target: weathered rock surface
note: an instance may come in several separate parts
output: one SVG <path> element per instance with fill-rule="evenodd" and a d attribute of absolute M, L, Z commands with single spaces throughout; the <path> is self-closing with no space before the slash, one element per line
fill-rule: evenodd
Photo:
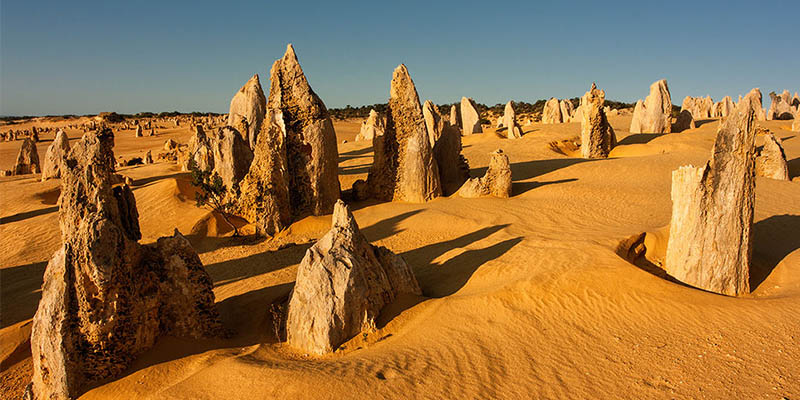
<path fill-rule="evenodd" d="M 145 164 L 153 164 L 154 162 L 151 150 L 148 150 L 145 156 L 144 161 Z"/>
<path fill-rule="evenodd" d="M 710 161 L 703 167 L 684 166 L 673 172 L 671 194 L 673 205 L 669 239 L 665 262 L 666 272 L 680 281 L 705 290 L 726 295 L 737 295 L 750 292 L 749 272 L 752 249 L 752 225 L 755 195 L 754 114 L 751 103 L 759 94 L 754 90 L 738 105 L 735 111 L 720 126 Z"/>
<path fill-rule="evenodd" d="M 34 141 L 30 138 L 25 138 L 22 143 L 13 168 L 12 169 L 12 175 L 18 175 L 33 174 L 41 172 L 40 162 L 37 149 Z"/>
<path fill-rule="evenodd" d="M 163 335 L 195 338 L 221 335 L 222 328 L 214 302 L 212 283 L 198 256 L 186 239 L 178 233 L 171 237 L 160 238 L 155 245 L 143 246 L 136 241 L 141 237 L 135 199 L 127 184 L 114 184 L 113 132 L 105 128 L 99 132 L 89 132 L 72 147 L 62 174 L 62 192 L 59 200 L 62 246 L 51 259 L 45 272 L 40 303 L 32 324 L 31 342 L 33 374 L 27 397 L 37 399 L 76 399 L 90 384 L 114 377 L 124 371 L 139 354 L 150 347 Z"/>
<path fill-rule="evenodd" d="M 785 153 L 782 147 L 780 140 L 775 137 L 772 133 L 767 133 L 764 137 L 764 144 L 759 153 L 756 160 L 756 175 L 778 180 L 790 180 L 788 167 Z"/>
<path fill-rule="evenodd" d="M 506 198 L 510 197 L 512 190 L 512 178 L 509 160 L 507 156 L 499 149 L 492 153 L 488 169 L 483 177 L 475 178 L 471 178 L 460 188 L 458 192 L 461 197 L 469 198 L 473 198 L 485 196 L 493 196 L 502 198 Z"/>
<path fill-rule="evenodd" d="M 672 129 L 673 132 L 681 132 L 685 130 L 697 128 L 692 114 L 689 110 L 682 110 L 678 116 L 675 123 L 673 124 Z"/>
<path fill-rule="evenodd" d="M 461 135 L 458 129 L 451 126 L 447 121 L 442 124 L 442 132 L 435 144 L 433 148 L 434 157 L 439 171 L 441 188 L 443 195 L 448 196 L 456 192 L 469 177 L 469 167 L 468 162 L 462 153 L 462 148 Z"/>
<path fill-rule="evenodd" d="M 340 345 L 361 332 L 371 330 L 382 309 L 403 294 L 422 295 L 420 288 L 412 270 L 401 257 L 382 247 L 371 245 L 363 235 L 348 208 L 343 202 L 338 201 L 334 210 L 331 230 L 307 251 L 298 269 L 296 283 L 289 302 L 286 327 L 288 344 L 309 353 L 320 355 L 334 351 Z"/>
<path fill-rule="evenodd" d="M 605 92 L 596 88 L 596 86 L 593 82 L 591 89 L 584 96 L 585 102 L 582 106 L 581 137 L 581 153 L 583 158 L 595 159 L 596 158 L 607 158 L 611 150 L 617 143 L 615 132 L 609 123 L 604 110 Z"/>
<path fill-rule="evenodd" d="M 511 139 L 516 138 L 521 138 L 522 134 L 522 130 L 516 120 L 516 115 L 511 100 L 504 106 L 503 122 L 503 126 L 507 127 L 506 133 L 506 137 Z"/>
<path fill-rule="evenodd" d="M 225 186 L 229 189 L 238 184 L 248 172 L 254 156 L 252 151 L 249 146 L 240 133 L 230 126 L 226 126 L 218 129 L 214 137 L 210 142 L 213 150 L 213 171 L 217 173 L 222 179 Z"/>
<path fill-rule="evenodd" d="M 754 118 L 759 121 L 763 121 L 766 120 L 766 112 L 762 106 L 762 95 L 759 88 L 755 88 L 747 95 L 751 97 L 748 102 L 744 104 L 748 104 L 751 110 L 753 110 Z M 739 101 L 736 105 L 737 110 L 739 105 L 743 104 L 743 98 L 742 100 L 741 95 Z"/>
<path fill-rule="evenodd" d="M 259 234 L 272 234 L 288 225 L 292 220 L 309 215 L 322 215 L 332 212 L 333 206 L 340 195 L 338 175 L 338 150 L 334 128 L 327 109 L 322 101 L 311 88 L 298 61 L 293 48 L 290 43 L 284 56 L 273 64 L 270 76 L 271 86 L 267 105 L 268 127 L 260 132 L 266 135 L 265 140 L 257 139 L 253 163 L 248 173 L 240 184 L 239 209 L 248 222 L 254 223 Z M 263 215 L 266 211 L 273 215 Z"/>
<path fill-rule="evenodd" d="M 730 96 L 725 96 L 720 102 L 716 104 L 716 108 L 715 117 L 724 118 L 730 115 L 734 110 L 735 106 Z"/>
<path fill-rule="evenodd" d="M 142 126 L 138 125 L 137 125 L 135 129 L 135 137 L 143 137 L 143 130 Z"/>
<path fill-rule="evenodd" d="M 254 74 L 234 96 L 231 100 L 227 124 L 240 132 L 248 143 L 250 148 L 254 150 L 257 140 L 257 136 L 261 130 L 261 126 L 265 117 L 266 109 L 266 99 L 260 83 L 258 74 Z"/>
<path fill-rule="evenodd" d="M 666 80 L 660 80 L 650 85 L 650 92 L 643 103 L 637 102 L 630 128 L 630 133 L 671 133 L 671 114 L 672 106 L 670 94 Z"/>
<path fill-rule="evenodd" d="M 700 98 L 701 97 L 695 98 L 688 96 L 684 98 L 681 108 L 681 112 L 685 110 L 690 112 L 694 120 L 700 120 L 707 119 L 712 117 L 712 110 L 714 105 L 713 101 L 710 97 Z"/>
<path fill-rule="evenodd" d="M 417 92 L 406 67 L 402 64 L 394 70 L 388 107 L 386 130 L 383 136 L 377 137 L 373 142 L 374 160 L 368 174 L 367 187 L 371 196 L 379 200 L 392 201 L 424 202 L 440 196 L 442 192 L 438 166 L 434 158 Z"/>
<path fill-rule="evenodd" d="M 546 102 L 542 114 L 542 123 L 547 124 L 554 124 L 563 122 L 563 117 L 561 112 L 561 108 L 559 100 L 557 98 L 553 97 Z"/>
<path fill-rule="evenodd" d="M 189 140 L 188 147 L 188 158 L 194 161 L 196 167 L 203 171 L 214 169 L 214 154 L 212 140 L 206 135 L 205 131 L 201 125 L 195 125 L 194 134 Z"/>
<path fill-rule="evenodd" d="M 68 136 L 63 130 L 59 129 L 56 133 L 54 140 L 48 148 L 45 157 L 41 180 L 44 181 L 53 178 L 59 178 L 62 170 L 65 166 L 65 162 L 70 149 Z"/>
<path fill-rule="evenodd" d="M 483 133 L 480 121 L 480 116 L 477 110 L 477 107 L 474 101 L 470 98 L 462 97 L 460 105 L 460 109 L 462 133 L 464 135 L 470 135 L 476 133 Z"/>
<path fill-rule="evenodd" d="M 384 119 L 378 112 L 371 108 L 368 118 L 362 123 L 359 134 L 355 138 L 356 141 L 365 140 L 373 140 L 374 137 L 383 135 L 385 128 L 385 124 Z"/>

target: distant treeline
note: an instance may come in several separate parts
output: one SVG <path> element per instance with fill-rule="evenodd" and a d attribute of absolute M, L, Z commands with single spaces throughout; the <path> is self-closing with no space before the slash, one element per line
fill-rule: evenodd
<path fill-rule="evenodd" d="M 343 108 L 332 108 L 328 110 L 335 119 L 366 118 L 372 108 L 381 113 L 385 113 L 387 107 L 387 103 L 376 104 L 353 107 L 350 104 Z M 520 102 L 513 102 L 514 108 L 517 114 L 525 114 L 540 115 L 542 112 L 547 100 L 539 100 L 534 103 Z M 476 103 L 477 111 L 482 115 L 490 111 L 495 114 L 502 114 L 504 111 L 505 104 L 497 104 L 493 106 L 488 106 L 481 103 Z M 627 103 L 610 100 L 606 100 L 604 104 L 612 109 L 621 109 L 634 107 L 636 103 Z M 459 103 L 443 104 L 436 105 L 442 115 L 449 115 L 450 109 L 453 105 L 460 106 L 460 102 Z M 577 97 L 569 99 L 575 108 L 579 107 L 580 98 Z"/>
<path fill-rule="evenodd" d="M 175 111 L 171 112 L 162 112 L 158 113 L 150 112 L 142 112 L 134 114 L 121 114 L 114 112 L 106 112 L 98 114 L 106 117 L 106 119 L 112 122 L 120 122 L 126 119 L 155 118 L 173 118 L 179 116 L 191 116 L 195 117 L 208 116 L 219 116 L 224 114 L 205 112 L 193 112 L 185 113 Z M 37 118 L 67 118 L 94 117 L 95 114 L 78 115 L 72 114 L 67 114 L 63 115 L 31 116 L 4 116 L 0 117 L 0 121 L 12 124 Z"/>

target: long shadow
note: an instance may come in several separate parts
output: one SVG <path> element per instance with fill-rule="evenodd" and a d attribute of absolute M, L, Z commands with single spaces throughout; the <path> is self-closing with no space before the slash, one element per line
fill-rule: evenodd
<path fill-rule="evenodd" d="M 789 174 L 789 177 L 792 178 L 800 176 L 800 157 L 787 161 L 787 165 Z"/>
<path fill-rule="evenodd" d="M 0 269 L 0 293 L 3 293 L 3 298 L 0 302 L 0 328 L 4 328 L 30 318 L 35 314 L 41 295 L 41 288 L 43 281 L 43 276 L 47 262 L 38 262 L 9 268 Z"/>
<path fill-rule="evenodd" d="M 788 140 L 792 139 L 796 137 L 796 135 L 791 135 L 793 136 L 789 136 L 781 138 L 781 141 L 784 142 Z"/>
<path fill-rule="evenodd" d="M 368 173 L 370 168 L 371 168 L 372 164 L 364 164 L 353 166 L 344 166 L 339 168 L 339 175 L 355 175 Z"/>
<path fill-rule="evenodd" d="M 537 160 L 515 163 L 511 163 L 512 175 L 512 181 L 522 181 L 537 177 L 557 170 L 563 168 L 580 163 L 602 161 L 595 159 L 569 158 L 564 158 L 560 159 Z"/>
<path fill-rule="evenodd" d="M 164 179 L 173 178 L 184 175 L 189 176 L 190 172 L 177 172 L 177 173 L 155 176 L 148 177 L 137 179 L 133 181 L 133 186 L 136 187 L 144 186 L 150 183 L 160 180 Z"/>
<path fill-rule="evenodd" d="M 38 216 L 58 211 L 58 205 L 53 207 L 48 207 L 40 209 L 19 213 L 6 217 L 0 218 L 0 225 L 6 224 L 14 222 L 18 222 L 24 220 Z"/>
<path fill-rule="evenodd" d="M 758 222 L 753 225 L 753 255 L 750 273 L 750 284 L 751 290 L 755 290 L 769 275 L 782 260 L 800 247 L 800 215 L 777 215 Z"/>
<path fill-rule="evenodd" d="M 448 289 L 454 287 L 454 282 L 467 281 L 457 276 L 450 276 L 438 265 L 432 264 L 433 260 L 445 253 L 456 248 L 462 248 L 481 240 L 508 226 L 508 224 L 503 224 L 483 228 L 468 234 L 442 242 L 428 245 L 402 253 L 403 258 L 411 265 L 415 267 L 417 277 L 426 296 L 438 296 L 444 294 L 433 286 L 444 284 Z M 474 267 L 469 275 L 485 261 L 477 263 L 466 260 L 466 265 Z M 468 270 L 458 270 L 461 274 Z M 476 260 L 482 259 L 479 256 Z M 469 250 L 473 252 L 477 250 Z"/>
<path fill-rule="evenodd" d="M 210 264 L 205 267 L 212 279 L 215 287 L 218 287 L 255 276 L 279 270 L 294 264 L 298 264 L 302 259 L 307 249 L 311 247 L 312 243 L 291 246 L 280 250 L 262 252 L 237 259 L 223 261 L 218 263 Z"/>
<path fill-rule="evenodd" d="M 367 154 L 373 151 L 373 146 L 369 146 L 362 149 L 354 150 L 349 152 L 341 153 L 338 160 L 339 163 L 350 160 L 360 158 L 368 158 Z"/>
<path fill-rule="evenodd" d="M 717 121 L 717 119 L 705 119 L 701 120 L 695 120 L 695 126 L 698 128 L 702 126 L 703 125 Z"/>
<path fill-rule="evenodd" d="M 617 143 L 617 145 L 645 144 L 660 136 L 664 136 L 666 134 L 644 133 L 640 133 L 636 134 L 632 134 L 624 138 Z"/>
<path fill-rule="evenodd" d="M 424 210 L 419 209 L 407 212 L 385 219 L 367 227 L 360 228 L 361 231 L 371 242 L 383 239 L 399 233 L 398 224 L 402 221 L 423 211 Z"/>
<path fill-rule="evenodd" d="M 577 178 L 572 178 L 566 179 L 552 181 L 542 182 L 512 182 L 512 196 L 520 195 L 530 190 L 532 190 L 542 186 L 553 184 L 563 183 L 577 181 Z"/>

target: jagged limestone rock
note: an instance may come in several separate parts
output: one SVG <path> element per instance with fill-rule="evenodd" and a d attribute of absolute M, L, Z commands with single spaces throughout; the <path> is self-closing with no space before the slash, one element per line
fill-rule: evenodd
<path fill-rule="evenodd" d="M 71 148 L 62 176 L 62 193 L 59 199 L 59 213 L 63 244 L 50 261 L 45 272 L 41 300 L 32 324 L 31 342 L 33 375 L 26 397 L 36 399 L 76 399 L 90 384 L 114 377 L 124 371 L 138 355 L 152 346 L 159 337 L 166 335 L 194 338 L 217 336 L 223 331 L 215 305 L 212 283 L 199 258 L 187 240 L 176 231 L 175 236 L 158 239 L 155 245 L 143 246 L 137 242 L 141 237 L 135 198 L 127 184 L 115 184 L 113 144 L 113 134 L 108 128 L 97 132 L 89 132 Z"/>
<path fill-rule="evenodd" d="M 365 140 L 373 140 L 374 137 L 383 135 L 385 128 L 385 123 L 383 117 L 378 112 L 371 108 L 368 118 L 362 123 L 359 134 L 355 138 L 356 141 Z"/>
<path fill-rule="evenodd" d="M 229 189 L 238 184 L 248 172 L 254 156 L 249 146 L 240 133 L 230 126 L 225 126 L 218 129 L 211 143 L 213 158 L 213 171 L 221 177 L 225 186 Z"/>
<path fill-rule="evenodd" d="M 672 107 L 670 95 L 666 80 L 660 80 L 653 83 L 650 87 L 650 92 L 644 102 L 638 101 L 635 108 L 629 131 L 632 133 L 671 133 L 671 113 Z"/>
<path fill-rule="evenodd" d="M 596 88 L 596 86 L 593 82 L 591 89 L 584 96 L 586 102 L 582 105 L 581 136 L 581 153 L 583 158 L 607 158 L 611 150 L 617 143 L 615 132 L 608 121 L 603 107 L 605 100 L 605 92 Z"/>
<path fill-rule="evenodd" d="M 761 149 L 756 160 L 756 175 L 778 180 L 790 180 L 786 157 L 780 141 L 771 133 L 764 134 L 764 145 Z"/>
<path fill-rule="evenodd" d="M 433 148 L 437 140 L 438 140 L 442 133 L 444 122 L 440 114 L 437 106 L 430 100 L 426 100 L 423 105 L 423 115 L 430 144 L 431 147 Z"/>
<path fill-rule="evenodd" d="M 41 180 L 44 181 L 53 178 L 59 178 L 70 149 L 68 136 L 63 130 L 59 129 L 56 133 L 54 140 L 48 148 L 45 157 Z"/>
<path fill-rule="evenodd" d="M 458 192 L 461 197 L 469 198 L 473 198 L 485 196 L 493 196 L 502 198 L 506 198 L 510 197 L 512 190 L 512 179 L 509 158 L 499 149 L 492 153 L 488 169 L 483 177 L 475 178 L 471 178 L 460 188 Z"/>
<path fill-rule="evenodd" d="M 720 126 L 710 161 L 703 167 L 684 166 L 673 172 L 671 197 L 673 202 L 672 215 L 665 264 L 666 272 L 682 282 L 708 291 L 733 296 L 750 292 L 749 273 L 752 249 L 752 225 L 755 195 L 754 114 L 751 102 L 755 101 L 759 93 L 755 89 L 739 104 L 734 112 Z"/>
<path fill-rule="evenodd" d="M 37 149 L 34 141 L 29 137 L 24 139 L 21 146 L 14 165 L 12 169 L 12 175 L 18 175 L 33 174 L 41 172 L 40 162 Z"/>
<path fill-rule="evenodd" d="M 375 326 L 375 321 L 384 307 L 394 301 L 398 295 L 406 294 L 418 296 L 422 293 L 412 270 L 401 257 L 382 247 L 371 245 L 360 231 L 354 218 L 345 204 L 338 200 L 334 210 L 331 230 L 308 249 L 298 268 L 296 283 L 289 302 L 286 326 L 287 340 L 289 345 L 312 354 L 320 355 L 331 352 L 354 336 Z"/>
<path fill-rule="evenodd" d="M 560 109 L 563 122 L 573 122 L 576 116 L 574 108 L 572 103 L 569 99 L 565 99 L 560 101 L 559 106 L 560 104 Z"/>
<path fill-rule="evenodd" d="M 557 98 L 553 97 L 546 102 L 542 114 L 542 123 L 547 124 L 553 124 L 560 123 L 564 122 L 561 110 L 560 102 Z"/>
<path fill-rule="evenodd" d="M 778 95 L 773 92 L 770 92 L 771 105 L 766 115 L 766 120 L 786 120 L 794 118 L 794 110 L 791 105 L 790 92 L 786 90 L 780 95 Z"/>
<path fill-rule="evenodd" d="M 240 89 L 234 96 L 231 101 L 229 111 L 227 125 L 236 129 L 245 139 L 251 149 L 254 149 L 262 124 L 266 114 L 266 99 L 260 83 L 258 74 L 254 74 Z"/>
<path fill-rule="evenodd" d="M 483 133 L 480 121 L 480 116 L 477 110 L 477 106 L 472 98 L 462 97 L 460 105 L 460 110 L 462 133 L 464 135 L 470 135 L 476 133 Z"/>
<path fill-rule="evenodd" d="M 438 166 L 434 158 L 417 93 L 413 82 L 405 65 L 400 65 L 394 70 L 388 107 L 386 130 L 383 136 L 375 138 L 373 142 L 374 152 L 374 162 L 368 173 L 367 187 L 372 197 L 380 200 L 391 201 L 424 202 L 440 196 L 442 192 Z"/>

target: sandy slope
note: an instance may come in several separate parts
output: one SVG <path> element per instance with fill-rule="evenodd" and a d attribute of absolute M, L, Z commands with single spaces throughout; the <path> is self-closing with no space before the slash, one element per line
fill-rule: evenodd
<path fill-rule="evenodd" d="M 197 342 L 167 338 L 138 360 L 125 376 L 88 391 L 86 398 L 562 398 L 800 398 L 800 183 L 758 178 L 755 220 L 755 292 L 742 298 L 722 297 L 667 281 L 624 261 L 615 251 L 620 241 L 636 233 L 659 230 L 670 221 L 670 174 L 678 165 L 703 163 L 708 158 L 718 121 L 710 121 L 689 132 L 658 136 L 626 133 L 630 117 L 611 118 L 621 141 L 609 160 L 585 161 L 554 153 L 548 143 L 577 136 L 580 124 L 527 125 L 524 138 L 512 142 L 489 134 L 464 137 L 464 151 L 476 175 L 484 171 L 491 151 L 502 147 L 512 162 L 514 186 L 510 200 L 443 198 L 426 204 L 374 203 L 355 204 L 355 216 L 367 237 L 403 255 L 417 273 L 425 298 L 404 298 L 384 311 L 378 332 L 352 339 L 339 353 L 314 359 L 276 344 L 268 305 L 289 293 L 300 260 L 311 241 L 326 232 L 331 217 L 305 218 L 270 242 L 228 238 L 222 224 L 194 206 L 186 175 L 167 163 L 127 168 L 121 172 L 132 177 L 145 243 L 178 228 L 189 233 L 215 283 L 215 294 L 227 327 L 237 332 L 230 340 Z M 29 321 L 36 307 L 44 264 L 60 243 L 55 205 L 59 183 L 14 177 L 0 179 L 0 236 L 1 354 L 5 360 L 0 385 L 10 394 L 26 383 L 30 360 L 24 343 Z M 359 122 L 336 122 L 340 154 L 340 178 L 344 189 L 366 174 L 372 159 L 370 143 L 353 142 Z M 189 131 L 177 129 L 154 139 L 135 139 L 130 132 L 117 135 L 118 156 L 158 148 L 168 136 L 185 143 Z M 790 121 L 761 122 L 783 139 L 792 176 L 800 176 L 800 136 L 788 131 Z M 5 168 L 21 142 L 0 144 L 0 168 Z"/>

